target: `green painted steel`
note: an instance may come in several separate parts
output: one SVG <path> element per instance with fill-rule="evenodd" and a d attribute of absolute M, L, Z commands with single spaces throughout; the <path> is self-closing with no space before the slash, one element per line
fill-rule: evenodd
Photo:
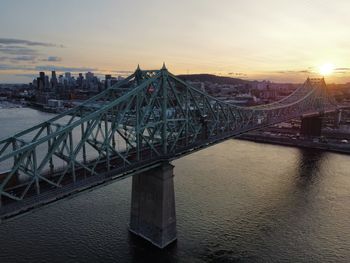
<path fill-rule="evenodd" d="M 169 72 L 164 65 L 162 69 L 144 71 L 139 68 L 127 78 L 75 108 L 69 110 L 45 122 L 0 141 L 0 167 L 4 167 L 8 170 L 0 176 L 0 216 L 7 206 L 19 207 L 23 204 L 39 202 L 51 193 L 77 188 L 87 182 L 92 182 L 124 173 L 144 168 L 160 160 L 173 159 L 239 134 L 311 113 L 324 111 L 328 109 L 336 109 L 335 101 L 329 94 L 324 79 L 308 79 L 302 86 L 289 96 L 279 102 L 255 107 L 239 107 L 216 99 L 184 82 Z"/>

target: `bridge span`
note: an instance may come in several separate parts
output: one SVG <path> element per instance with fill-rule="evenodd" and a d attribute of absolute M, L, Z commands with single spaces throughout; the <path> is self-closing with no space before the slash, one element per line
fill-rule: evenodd
<path fill-rule="evenodd" d="M 258 129 L 296 118 L 304 118 L 305 127 L 322 113 L 340 110 L 327 89 L 324 79 L 308 79 L 293 93 L 280 101 L 274 103 L 252 107 L 240 107 L 219 100 L 191 86 L 172 74 L 164 67 L 159 70 L 142 70 L 138 67 L 135 72 L 125 79 L 79 105 L 49 120 L 0 141 L 0 218 L 4 220 L 44 204 L 50 203 L 80 191 L 92 188 L 133 175 L 131 218 L 129 227 L 132 232 L 143 237 L 159 247 L 163 248 L 176 239 L 176 221 L 173 176 L 173 168 L 170 161 L 246 132 Z"/>

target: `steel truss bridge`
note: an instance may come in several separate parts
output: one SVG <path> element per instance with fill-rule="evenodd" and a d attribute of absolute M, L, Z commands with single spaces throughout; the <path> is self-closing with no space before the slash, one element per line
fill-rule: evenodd
<path fill-rule="evenodd" d="M 219 100 L 195 88 L 173 75 L 164 67 L 159 70 L 142 70 L 138 67 L 132 75 L 79 105 L 49 120 L 0 141 L 0 177 L 0 218 L 6 218 L 42 204 L 51 202 L 69 194 L 149 169 L 163 160 L 172 160 L 243 133 L 295 118 L 337 110 L 336 103 L 329 93 L 324 79 L 307 79 L 303 85 L 283 100 L 270 104 L 252 107 L 240 107 Z"/>

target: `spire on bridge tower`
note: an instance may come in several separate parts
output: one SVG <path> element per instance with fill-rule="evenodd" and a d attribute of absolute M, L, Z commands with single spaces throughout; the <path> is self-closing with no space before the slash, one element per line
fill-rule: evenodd
<path fill-rule="evenodd" d="M 140 84 L 142 80 L 142 72 L 138 63 L 137 69 L 136 69 L 134 74 L 136 79 L 137 83 Z"/>
<path fill-rule="evenodd" d="M 165 63 L 164 61 L 163 64 L 163 65 L 161 69 L 163 70 L 167 70 Z"/>

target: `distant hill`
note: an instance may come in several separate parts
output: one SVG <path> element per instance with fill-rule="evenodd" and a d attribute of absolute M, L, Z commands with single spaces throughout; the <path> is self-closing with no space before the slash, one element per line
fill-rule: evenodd
<path fill-rule="evenodd" d="M 206 81 L 214 83 L 223 84 L 237 85 L 238 84 L 246 84 L 250 83 L 250 81 L 244 80 L 238 78 L 234 78 L 209 74 L 190 74 L 186 75 L 178 75 L 179 78 L 185 81 L 195 81 L 204 82 Z"/>

